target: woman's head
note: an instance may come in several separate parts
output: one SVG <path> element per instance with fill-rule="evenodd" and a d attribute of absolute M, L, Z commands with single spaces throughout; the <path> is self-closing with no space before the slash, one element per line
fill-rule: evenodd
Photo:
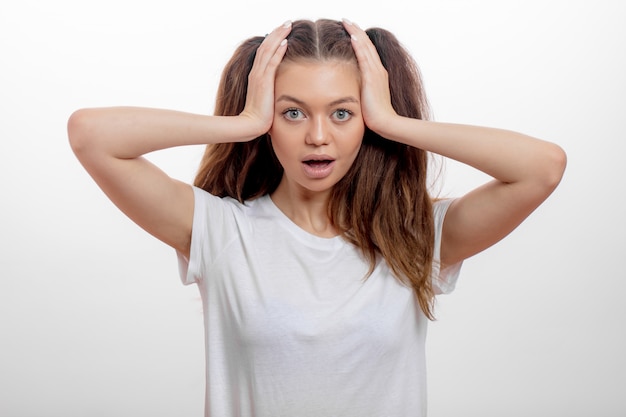
<path fill-rule="evenodd" d="M 283 177 L 284 170 L 275 153 L 268 134 L 264 134 L 252 142 L 232 144 L 228 143 L 207 146 L 206 152 L 195 180 L 195 184 L 216 195 L 224 196 L 228 195 L 241 201 L 255 198 L 274 191 Z M 350 37 L 338 21 L 324 20 L 313 21 L 299 20 L 293 22 L 288 38 L 288 47 L 282 62 L 321 62 L 331 60 L 351 62 L 356 66 L 356 57 L 350 43 Z M 242 42 L 224 68 L 217 94 L 215 110 L 215 115 L 239 115 L 245 106 L 249 74 L 252 68 L 257 49 L 265 38 L 256 35 Z"/>
<path fill-rule="evenodd" d="M 398 278 L 415 288 L 422 309 L 430 318 L 433 293 L 429 278 L 433 253 L 433 226 L 431 202 L 426 183 L 427 153 L 421 150 L 385 139 L 365 127 L 361 143 L 354 158 L 344 176 L 333 186 L 329 204 L 329 219 L 342 235 L 361 249 L 373 267 L 380 253 Z M 211 145 L 207 148 L 194 184 L 215 195 L 232 197 L 240 201 L 253 199 L 272 192 L 278 187 L 285 172 L 272 146 L 271 137 L 267 133 L 250 142 Z M 287 38 L 288 46 L 281 65 L 317 65 L 331 62 L 358 68 L 350 37 L 340 21 L 322 19 L 317 21 L 299 20 L 294 22 Z M 429 111 L 418 68 L 410 55 L 391 32 L 374 27 L 366 31 L 377 50 L 388 75 L 392 106 L 399 115 L 413 118 L 428 119 Z M 225 67 L 218 90 L 215 115 L 237 115 L 243 111 L 246 98 L 248 78 L 258 48 L 264 37 L 252 37 L 241 44 Z M 353 75 L 358 78 L 358 70 Z"/>
<path fill-rule="evenodd" d="M 267 133 L 253 141 L 244 143 L 227 143 L 208 146 L 194 184 L 220 196 L 228 195 L 243 201 L 272 192 L 278 185 L 283 175 L 283 168 L 276 158 Z M 388 72 L 392 103 L 399 115 L 427 119 L 429 112 L 418 69 L 411 57 L 390 32 L 377 28 L 366 30 L 378 51 L 382 61 Z M 340 21 L 321 19 L 316 21 L 304 20 L 294 21 L 288 37 L 288 47 L 282 62 L 321 62 L 336 61 L 357 64 L 349 35 Z M 241 43 L 224 69 L 217 93 L 215 115 L 239 115 L 245 106 L 248 78 L 257 49 L 265 37 L 254 36 Z M 368 129 L 364 135 L 367 143 L 378 138 Z M 369 164 L 364 162 L 360 166 Z"/>

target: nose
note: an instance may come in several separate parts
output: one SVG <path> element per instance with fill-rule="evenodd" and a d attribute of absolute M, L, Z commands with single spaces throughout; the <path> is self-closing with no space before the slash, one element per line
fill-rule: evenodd
<path fill-rule="evenodd" d="M 327 121 L 322 117 L 316 117 L 311 120 L 310 125 L 306 137 L 306 143 L 316 146 L 321 146 L 327 143 L 329 139 L 329 130 L 327 125 Z"/>

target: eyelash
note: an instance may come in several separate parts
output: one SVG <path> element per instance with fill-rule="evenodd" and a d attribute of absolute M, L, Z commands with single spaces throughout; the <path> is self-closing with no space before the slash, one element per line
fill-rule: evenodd
<path fill-rule="evenodd" d="M 289 120 L 295 120 L 289 117 L 288 118 L 289 113 L 293 112 L 297 112 L 301 114 L 302 114 L 302 111 L 296 108 L 287 108 L 282 114 Z"/>
<path fill-rule="evenodd" d="M 353 112 L 347 109 L 337 109 L 334 113 L 336 114 L 338 112 L 345 112 L 349 118 L 350 117 L 353 116 Z"/>

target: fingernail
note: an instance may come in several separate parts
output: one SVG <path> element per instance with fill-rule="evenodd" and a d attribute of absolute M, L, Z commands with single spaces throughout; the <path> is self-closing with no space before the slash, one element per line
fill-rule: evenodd
<path fill-rule="evenodd" d="M 293 23 L 289 20 L 287 21 L 283 24 L 284 29 L 285 28 L 289 28 L 292 24 Z"/>
<path fill-rule="evenodd" d="M 280 44 L 280 46 L 283 46 L 287 44 L 287 39 L 283 39 Z"/>
<path fill-rule="evenodd" d="M 352 34 L 351 37 L 351 38 L 353 41 L 357 41 L 357 39 L 356 35 Z"/>
<path fill-rule="evenodd" d="M 349 20 L 345 18 L 341 19 L 344 20 L 342 21 L 349 25 L 352 25 L 352 22 Z"/>

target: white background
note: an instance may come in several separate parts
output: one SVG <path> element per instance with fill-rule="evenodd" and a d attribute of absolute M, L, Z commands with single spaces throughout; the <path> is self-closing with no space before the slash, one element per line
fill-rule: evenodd
<path fill-rule="evenodd" d="M 239 41 L 253 35 L 263 35 L 289 18 L 348 17 L 364 27 L 379 26 L 392 30 L 415 56 L 421 68 L 436 120 L 509 128 L 559 143 L 568 153 L 568 168 L 560 187 L 521 227 L 499 244 L 467 261 L 456 292 L 439 300 L 436 323 L 431 324 L 428 345 L 430 417 L 565 417 L 616 417 L 626 415 L 625 273 L 621 263 L 626 249 L 623 193 L 626 92 L 626 13 L 620 0 L 572 1 L 429 0 L 367 3 L 360 1 L 273 1 L 26 0 L 1 3 L 0 17 L 0 417 L 201 416 L 203 404 L 203 339 L 200 302 L 195 286 L 185 287 L 179 281 L 174 251 L 140 230 L 108 201 L 75 159 L 67 143 L 66 120 L 73 110 L 88 106 L 136 105 L 211 114 L 220 71 Z M 203 149 L 193 147 L 155 153 L 150 157 L 174 177 L 191 182 Z M 486 180 L 471 169 L 447 161 L 444 194 L 457 196 Z"/>

